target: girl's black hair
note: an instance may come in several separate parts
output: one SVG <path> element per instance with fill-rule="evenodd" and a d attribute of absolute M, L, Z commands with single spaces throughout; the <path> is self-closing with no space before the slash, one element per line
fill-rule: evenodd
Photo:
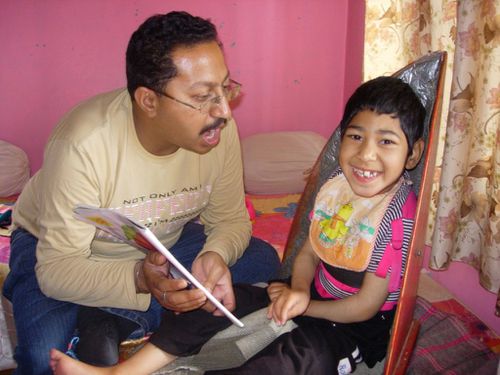
<path fill-rule="evenodd" d="M 419 99 L 411 87 L 400 79 L 393 77 L 383 76 L 371 80 L 364 83 L 356 89 L 346 104 L 343 117 L 340 124 L 341 132 L 342 137 L 343 137 L 347 127 L 354 116 L 359 112 L 365 110 L 370 110 L 379 114 L 387 114 L 399 119 L 402 130 L 405 134 L 410 152 L 415 142 L 423 136 L 424 123 L 426 112 L 424 107 Z"/>

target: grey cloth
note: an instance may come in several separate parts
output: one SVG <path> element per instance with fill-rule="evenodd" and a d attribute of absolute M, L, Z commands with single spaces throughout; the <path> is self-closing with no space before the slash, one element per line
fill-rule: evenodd
<path fill-rule="evenodd" d="M 217 334 L 203 346 L 199 353 L 192 356 L 179 358 L 175 361 L 158 371 L 153 375 L 202 375 L 206 371 L 238 367 L 273 341 L 282 334 L 292 331 L 297 325 L 291 320 L 282 326 L 278 326 L 266 317 L 266 307 L 241 319 L 246 327 L 240 328 L 233 325 Z M 359 375 L 378 375 L 383 373 L 385 361 L 377 363 L 373 368 L 368 368 L 364 362 L 357 365 L 355 373 Z"/>
<path fill-rule="evenodd" d="M 272 342 L 280 335 L 294 329 L 297 325 L 291 320 L 282 326 L 276 325 L 273 320 L 269 320 L 266 315 L 267 307 L 254 312 L 241 319 L 246 327 L 240 328 L 234 325 L 218 333 L 205 344 L 198 354 L 192 356 L 179 358 L 164 368 L 154 373 L 156 375 L 171 374 L 180 375 L 193 375 L 202 374 L 206 371 L 237 367 L 241 366 L 243 363 Z"/>

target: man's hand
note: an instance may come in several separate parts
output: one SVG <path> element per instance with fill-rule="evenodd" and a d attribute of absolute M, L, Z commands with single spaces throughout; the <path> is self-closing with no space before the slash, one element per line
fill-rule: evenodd
<path fill-rule="evenodd" d="M 168 309 L 178 312 L 187 312 L 201 307 L 206 301 L 206 297 L 202 291 L 198 289 L 186 289 L 188 284 L 186 280 L 182 279 L 171 279 L 168 274 L 170 265 L 165 256 L 158 252 L 148 252 L 148 253 L 142 265 L 142 275 L 137 278 L 136 287 L 145 292 L 150 292 L 157 300 L 161 305 Z"/>
<path fill-rule="evenodd" d="M 232 286 L 231 275 L 228 267 L 220 255 L 211 251 L 209 251 L 204 253 L 193 262 L 192 269 L 193 276 L 211 292 L 217 300 L 218 300 L 230 311 L 234 310 L 235 306 L 235 298 Z M 217 309 L 209 300 L 202 308 L 209 312 L 213 312 L 217 316 L 221 316 L 224 314 Z"/>

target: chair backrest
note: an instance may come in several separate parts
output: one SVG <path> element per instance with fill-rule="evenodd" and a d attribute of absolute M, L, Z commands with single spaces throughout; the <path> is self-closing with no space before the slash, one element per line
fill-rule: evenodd
<path fill-rule="evenodd" d="M 413 316 L 419 272 L 421 267 L 431 190 L 433 178 L 433 172 L 436 156 L 439 125 L 437 123 L 439 118 L 446 57 L 446 52 L 435 52 L 425 56 L 410 64 L 393 74 L 409 84 L 420 98 L 426 110 L 424 138 L 426 145 L 423 157 L 417 167 L 410 172 L 414 185 L 415 192 L 418 196 L 417 208 L 414 228 L 410 245 L 406 270 L 390 343 L 386 362 L 385 373 L 392 374 L 398 360 L 403 345 L 403 341 Z M 286 245 L 281 272 L 282 277 L 290 276 L 293 261 L 308 235 L 309 223 L 309 213 L 312 209 L 317 192 L 338 165 L 338 160 L 337 156 L 340 143 L 340 129 L 336 128 L 317 159 L 300 200 L 298 206 Z"/>

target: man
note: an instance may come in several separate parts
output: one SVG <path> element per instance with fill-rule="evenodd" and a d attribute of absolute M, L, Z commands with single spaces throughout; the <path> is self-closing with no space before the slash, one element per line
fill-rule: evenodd
<path fill-rule="evenodd" d="M 72 335 L 80 306 L 100 307 L 120 318 L 121 330 L 139 335 L 152 331 L 158 326 L 163 308 L 181 312 L 201 308 L 218 313 L 200 290 L 187 288 L 186 281 L 169 278 L 167 260 L 159 254 L 147 254 L 112 239 L 92 226 L 74 219 L 72 210 L 78 203 L 112 208 L 148 226 L 182 263 L 230 310 L 234 308 L 234 297 L 231 282 L 256 282 L 271 279 L 280 265 L 274 249 L 264 242 L 251 237 L 251 225 L 245 208 L 239 140 L 228 102 L 237 96 L 240 86 L 230 78 L 214 24 L 181 11 L 151 17 L 132 35 L 127 51 L 127 91 L 119 90 L 97 96 L 76 107 L 57 126 L 46 147 L 43 167 L 31 180 L 19 198 L 14 214 L 15 231 L 12 236 L 11 271 L 5 283 L 4 294 L 13 304 L 18 340 L 15 356 L 20 374 L 49 374 L 49 349 L 53 347 L 64 350 Z M 203 225 L 191 222 L 197 216 Z"/>

